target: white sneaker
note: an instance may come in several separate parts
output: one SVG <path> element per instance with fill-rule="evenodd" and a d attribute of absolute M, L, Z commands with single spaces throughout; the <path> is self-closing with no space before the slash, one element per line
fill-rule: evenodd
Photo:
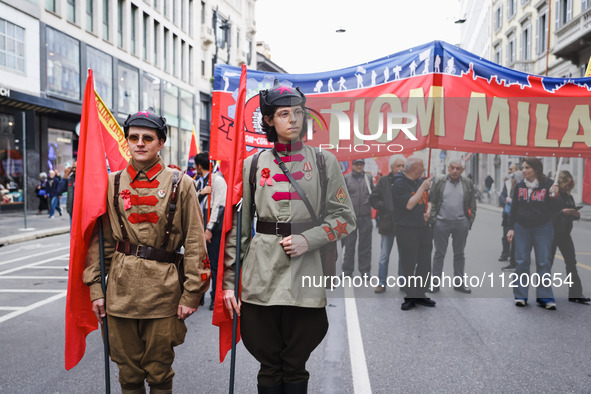
<path fill-rule="evenodd" d="M 554 302 L 547 302 L 546 304 L 545 302 L 544 308 L 548 310 L 556 310 L 556 303 Z"/>
<path fill-rule="evenodd" d="M 54 216 L 52 215 L 53 216 L 49 216 L 49 219 L 54 219 Z"/>

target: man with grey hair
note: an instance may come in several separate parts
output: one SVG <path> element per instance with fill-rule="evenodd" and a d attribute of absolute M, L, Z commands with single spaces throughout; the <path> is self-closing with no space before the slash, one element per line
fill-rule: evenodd
<path fill-rule="evenodd" d="M 430 193 L 430 199 L 432 206 L 430 217 L 430 222 L 433 226 L 433 235 L 435 248 L 432 271 L 434 284 L 430 291 L 435 292 L 440 290 L 436 277 L 441 279 L 443 272 L 443 265 L 450 234 L 452 238 L 454 277 L 453 284 L 454 290 L 468 294 L 472 291 L 463 280 L 465 263 L 464 251 L 467 237 L 475 217 L 477 209 L 474 185 L 469 179 L 461 176 L 464 170 L 464 162 L 460 159 L 451 159 L 448 164 L 448 175 L 438 175 L 434 181 Z"/>
<path fill-rule="evenodd" d="M 406 281 L 404 289 L 406 296 L 401 307 L 405 311 L 414 308 L 416 304 L 433 307 L 437 304 L 425 295 L 428 285 L 427 281 L 430 273 L 432 244 L 432 239 L 427 222 L 429 215 L 427 191 L 431 185 L 431 179 L 422 180 L 422 176 L 425 170 L 423 160 L 417 157 L 411 156 L 404 165 L 404 171 L 395 175 L 393 184 L 394 214 L 397 227 L 397 242 L 401 264 Z"/>
<path fill-rule="evenodd" d="M 394 155 L 390 160 L 390 168 L 391 172 L 386 176 L 380 178 L 370 197 L 369 201 L 372 207 L 377 210 L 377 224 L 379 233 L 381 236 L 381 248 L 378 271 L 379 283 L 375 290 L 375 293 L 383 293 L 386 289 L 386 283 L 388 274 L 389 258 L 394 242 L 397 227 L 394 218 L 394 206 L 392 190 L 394 182 L 394 176 L 403 170 L 405 162 L 404 156 L 400 155 Z M 399 274 L 401 274 L 400 261 L 399 262 Z"/>

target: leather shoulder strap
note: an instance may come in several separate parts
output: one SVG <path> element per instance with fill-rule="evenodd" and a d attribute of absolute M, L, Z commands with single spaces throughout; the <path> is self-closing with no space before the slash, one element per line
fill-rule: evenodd
<path fill-rule="evenodd" d="M 251 217 L 253 217 L 256 209 L 255 201 L 256 181 L 258 161 L 260 154 L 264 151 L 258 151 L 253 157 L 250 168 L 249 177 L 249 183 L 251 195 Z"/>
<path fill-rule="evenodd" d="M 161 245 L 162 250 L 166 248 L 170 238 L 170 234 L 175 213 L 176 209 L 177 193 L 178 185 L 180 181 L 184 175 L 184 171 L 182 174 L 177 170 L 174 169 L 172 186 L 172 190 L 169 202 L 170 206 L 167 220 L 166 229 L 163 241 Z"/>
<path fill-rule="evenodd" d="M 122 235 L 123 241 L 128 241 L 129 237 L 123 221 L 122 214 L 119 205 L 119 196 L 120 180 L 123 170 L 120 171 L 115 174 L 114 185 L 114 190 L 113 203 L 118 219 Z"/>
<path fill-rule="evenodd" d="M 326 173 L 326 169 L 325 158 L 322 152 L 319 148 L 315 148 L 317 164 L 317 166 L 319 173 L 321 188 L 321 218 L 323 219 L 325 215 L 326 207 L 326 199 L 328 183 L 328 178 Z"/>

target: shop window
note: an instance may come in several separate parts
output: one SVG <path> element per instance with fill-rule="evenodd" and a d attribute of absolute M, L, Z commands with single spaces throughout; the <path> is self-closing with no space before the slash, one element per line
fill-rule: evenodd
<path fill-rule="evenodd" d="M 19 205 L 23 204 L 24 167 L 22 145 L 22 130 L 17 129 L 14 115 L 10 114 L 0 113 L 0 211 L 6 209 L 10 206 Z"/>
<path fill-rule="evenodd" d="M 112 62 L 112 57 L 103 52 L 89 46 L 87 46 L 87 66 L 93 70 L 95 89 L 108 108 L 113 109 L 113 86 L 112 81 L 113 77 Z"/>
<path fill-rule="evenodd" d="M 70 166 L 73 161 L 73 135 L 71 131 L 48 128 L 48 155 L 47 170 L 53 170 L 62 176 L 67 166 Z"/>
<path fill-rule="evenodd" d="M 162 151 L 163 158 L 167 164 L 177 164 L 178 160 L 178 147 L 179 143 L 178 138 L 179 116 L 179 88 L 170 83 L 164 83 L 164 97 L 162 105 L 163 109 L 163 116 L 167 119 L 167 123 L 169 126 L 169 136 Z"/>
<path fill-rule="evenodd" d="M 139 79 L 138 70 L 119 62 L 118 69 L 118 76 L 117 74 L 119 91 L 118 98 L 118 115 L 121 117 L 126 118 L 128 114 L 137 112 L 139 109 Z"/>
<path fill-rule="evenodd" d="M 23 72 L 25 71 L 24 63 L 25 65 L 25 29 L 3 19 L 0 19 L 0 66 Z"/>
<path fill-rule="evenodd" d="M 80 100 L 80 56 L 79 41 L 72 38 L 54 29 L 47 27 L 47 91 L 53 94 L 77 100 Z"/>
<path fill-rule="evenodd" d="M 144 73 L 142 77 L 142 93 L 141 108 L 144 109 L 151 107 L 154 109 L 154 113 L 161 114 L 160 93 L 161 80 L 157 77 L 148 73 Z"/>

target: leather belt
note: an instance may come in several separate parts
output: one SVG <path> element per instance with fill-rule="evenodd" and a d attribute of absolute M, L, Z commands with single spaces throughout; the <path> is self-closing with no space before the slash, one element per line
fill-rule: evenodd
<path fill-rule="evenodd" d="M 295 223 L 283 222 L 267 222 L 258 220 L 256 224 L 256 232 L 267 234 L 271 234 L 283 236 L 288 236 L 292 234 L 300 234 L 307 230 L 308 230 L 316 226 L 311 222 L 299 222 Z"/>
<path fill-rule="evenodd" d="M 150 260 L 154 260 L 159 262 L 176 264 L 183 256 L 183 254 L 166 251 L 168 250 L 132 244 L 128 241 L 123 242 L 118 242 L 116 250 L 126 255 L 134 255 L 138 257 Z"/>

